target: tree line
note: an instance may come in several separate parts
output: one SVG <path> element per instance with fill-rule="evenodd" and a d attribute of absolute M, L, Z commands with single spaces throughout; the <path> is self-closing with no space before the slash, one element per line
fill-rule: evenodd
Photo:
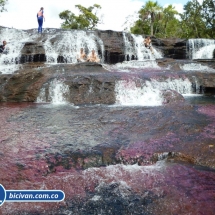
<path fill-rule="evenodd" d="M 175 8 L 171 5 L 165 8 L 161 7 L 157 2 L 147 1 L 145 5 L 138 11 L 139 18 L 133 25 L 130 29 L 131 33 L 138 34 L 145 34 L 154 36 L 160 38 L 167 38 L 171 37 L 182 38 L 215 38 L 215 0 L 205 0 L 201 3 L 197 0 L 190 0 L 184 6 L 184 13 L 178 13 Z"/>
<path fill-rule="evenodd" d="M 138 12 L 139 18 L 135 21 L 129 31 L 134 34 L 147 35 L 154 36 L 160 38 L 168 38 L 172 37 L 181 38 L 215 38 L 215 0 L 205 0 L 201 3 L 198 2 L 198 0 L 191 0 L 187 2 L 184 6 L 184 13 L 179 13 L 172 4 L 164 8 L 159 5 L 157 1 L 156 2 L 149 0 L 145 4 Z M 97 24 L 101 23 L 101 19 L 97 15 L 98 10 L 101 9 L 101 6 L 95 3 L 92 7 L 86 8 L 80 5 L 76 5 L 80 12 L 78 16 L 68 10 L 64 11 L 59 15 L 62 20 L 64 20 L 61 27 L 63 28 L 76 29 L 88 29 L 92 30 L 96 28 Z"/>

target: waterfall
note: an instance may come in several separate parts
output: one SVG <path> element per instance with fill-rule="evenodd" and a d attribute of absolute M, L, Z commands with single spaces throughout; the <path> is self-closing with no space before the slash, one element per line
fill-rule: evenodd
<path fill-rule="evenodd" d="M 134 38 L 135 49 L 137 54 L 138 60 L 149 59 L 153 59 L 162 58 L 162 53 L 161 53 L 152 46 L 152 47 L 154 54 L 152 54 L 151 50 L 147 49 L 144 45 L 143 43 L 144 39 L 143 40 L 142 36 L 138 35 L 133 35 L 132 33 L 133 40 Z"/>
<path fill-rule="evenodd" d="M 134 59 L 136 56 L 136 54 L 131 41 L 131 35 L 129 33 L 123 32 L 124 48 L 125 61 L 130 60 L 128 61 L 132 60 L 132 55 Z"/>
<path fill-rule="evenodd" d="M 0 41 L 1 43 L 4 39 L 5 40 L 7 41 L 6 50 L 5 54 L 0 54 L 0 72 L 4 74 L 12 73 L 17 70 L 20 69 L 19 61 L 21 56 L 21 51 L 24 46 L 25 42 L 29 39 L 29 35 L 21 30 L 4 28 L 1 28 L 0 33 Z"/>
<path fill-rule="evenodd" d="M 77 63 L 77 56 L 80 52 L 80 48 L 84 48 L 86 54 L 89 54 L 93 48 L 101 60 L 102 64 L 104 61 L 104 45 L 102 40 L 97 36 L 95 32 L 91 31 L 87 31 L 75 30 L 71 31 L 67 30 L 58 31 L 55 29 L 44 29 L 44 34 L 42 37 L 38 34 L 36 28 L 28 32 L 16 29 L 2 28 L 0 30 L 0 41 L 6 40 L 7 42 L 6 48 L 8 51 L 0 55 L 0 72 L 4 74 L 11 73 L 21 68 L 21 64 L 19 64 L 21 56 L 21 51 L 24 47 L 25 43 L 33 40 L 44 42 L 44 46 L 47 62 L 48 63 L 59 63 L 57 62 L 66 63 Z"/>
<path fill-rule="evenodd" d="M 157 106 L 162 104 L 162 99 L 160 93 L 158 89 L 154 89 L 148 86 L 148 83 L 150 86 L 150 83 L 148 82 L 143 86 L 137 87 L 135 81 L 130 81 L 132 80 L 127 81 L 121 80 L 122 81 L 117 81 L 115 87 L 116 100 L 116 104 L 125 105 L 131 105 L 150 106 Z"/>
<path fill-rule="evenodd" d="M 128 56 L 128 60 L 132 60 L 132 56 L 134 56 L 134 58 L 139 60 L 140 61 L 147 59 L 152 59 L 150 60 L 157 58 L 162 58 L 162 54 L 154 48 L 152 46 L 154 54 L 152 54 L 151 50 L 146 48 L 143 43 L 144 39 L 142 36 L 138 35 L 131 34 L 129 33 L 123 32 L 123 37 L 124 43 L 125 49 L 124 47 L 125 60 L 127 60 L 127 56 Z"/>
<path fill-rule="evenodd" d="M 209 67 L 201 64 L 199 63 L 187 63 L 189 64 L 179 65 L 182 70 L 189 71 L 193 71 L 208 72 L 215 72 L 215 69 Z"/>
<path fill-rule="evenodd" d="M 61 80 L 55 79 L 54 79 L 49 83 L 48 87 L 46 86 L 42 87 L 36 101 L 38 103 L 50 102 L 53 104 L 66 104 L 67 102 L 67 98 L 69 94 L 69 89 L 68 85 L 64 84 Z"/>
<path fill-rule="evenodd" d="M 100 57 L 102 63 L 104 60 L 104 46 L 102 40 L 93 33 L 95 32 L 91 32 L 79 31 L 75 30 L 73 31 L 68 31 L 56 32 L 52 35 L 49 34 L 47 39 L 44 45 L 45 51 L 46 53 L 47 63 L 56 63 L 58 62 L 58 58 L 59 56 L 63 57 L 63 62 L 66 63 L 76 63 L 77 61 L 77 57 L 80 52 L 80 48 L 84 48 L 86 54 L 88 54 L 94 49 L 98 55 L 100 51 Z"/>
<path fill-rule="evenodd" d="M 211 59 L 213 58 L 213 54 L 215 49 L 215 40 L 209 39 L 189 39 L 187 42 L 187 53 L 190 59 Z"/>
<path fill-rule="evenodd" d="M 175 79 L 171 80 L 170 78 L 165 81 L 161 82 L 154 80 L 143 82 L 141 80 L 137 82 L 138 81 L 130 80 L 121 80 L 116 82 L 115 86 L 116 104 L 123 105 L 128 105 L 149 106 L 155 106 L 162 105 L 163 100 L 162 95 L 162 90 L 174 90 L 181 94 L 191 94 L 192 92 L 192 86 L 191 82 L 187 79 Z"/>

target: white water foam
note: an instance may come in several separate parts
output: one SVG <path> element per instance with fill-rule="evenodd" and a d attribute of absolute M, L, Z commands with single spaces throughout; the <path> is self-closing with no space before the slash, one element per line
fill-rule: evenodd
<path fill-rule="evenodd" d="M 116 104 L 123 105 L 145 106 L 157 106 L 161 105 L 163 100 L 162 99 L 159 91 L 160 90 L 151 88 L 148 84 L 150 85 L 150 81 L 143 86 L 137 87 L 135 81 L 126 81 L 122 80 L 124 81 L 117 81 L 115 86 Z"/>
<path fill-rule="evenodd" d="M 213 53 L 215 49 L 215 40 L 209 39 L 189 39 L 187 42 L 187 46 L 189 58 L 194 59 L 212 59 L 213 57 Z"/>
<path fill-rule="evenodd" d="M 158 106 L 162 105 L 163 101 L 162 94 L 162 90 L 174 90 L 181 94 L 191 94 L 192 92 L 192 86 L 191 82 L 187 79 L 175 79 L 171 80 L 170 78 L 163 82 L 159 82 L 155 80 L 143 82 L 140 79 L 138 82 L 133 80 L 121 80 L 116 82 L 115 87 L 116 105 L 149 106 Z"/>
<path fill-rule="evenodd" d="M 136 68 L 151 68 L 160 69 L 160 67 L 158 66 L 156 61 L 152 60 L 134 60 L 130 61 L 125 61 L 121 63 L 117 63 L 116 66 L 117 68 L 121 69 Z"/>
<path fill-rule="evenodd" d="M 132 54 L 135 58 L 136 56 L 135 50 L 134 48 L 131 41 L 131 34 L 124 32 L 123 32 L 124 48 L 125 61 L 127 61 L 127 55 L 128 57 L 129 62 L 132 58 Z"/>
<path fill-rule="evenodd" d="M 63 57 L 65 63 L 77 63 L 77 57 L 80 52 L 80 48 L 84 48 L 87 55 L 94 49 L 98 55 L 98 50 L 100 54 L 101 63 L 105 62 L 104 61 L 104 47 L 103 42 L 93 31 L 91 32 L 80 31 L 76 30 L 72 31 L 65 31 L 57 32 L 56 29 L 44 30 L 45 33 L 44 38 L 39 36 L 36 29 L 32 31 L 32 34 L 28 34 L 27 32 L 21 30 L 5 28 L 1 28 L 0 33 L 0 41 L 6 40 L 7 42 L 6 48 L 8 51 L 0 55 L 0 72 L 4 74 L 10 74 L 17 70 L 21 69 L 21 64 L 19 64 L 20 59 L 21 55 L 21 51 L 25 44 L 25 42 L 36 40 L 44 39 L 44 47 L 48 64 L 56 64 L 59 56 Z"/>
<path fill-rule="evenodd" d="M 94 181 L 99 181 L 100 183 L 96 189 L 98 189 L 98 190 L 103 186 L 105 182 L 110 181 L 114 182 L 115 181 L 120 183 L 121 188 L 126 187 L 124 188 L 129 187 L 126 182 L 127 181 L 122 180 L 118 180 L 124 175 L 121 173 L 125 172 L 127 176 L 128 175 L 132 175 L 138 173 L 140 173 L 146 176 L 146 178 L 151 176 L 155 176 L 156 178 L 156 173 L 162 172 L 166 167 L 166 165 L 165 161 L 158 161 L 156 164 L 148 166 L 140 166 L 136 164 L 132 165 L 124 165 L 122 164 L 110 165 L 102 169 L 102 174 L 103 172 L 104 178 L 100 174 L 96 174 L 100 171 L 100 168 L 95 167 L 89 168 L 83 171 L 84 179 L 85 177 L 87 181 L 90 178 L 94 178 Z M 109 180 L 104 180 L 102 179 L 106 179 L 109 178 Z M 122 192 L 125 194 L 128 192 Z M 125 191 L 124 189 L 121 191 Z"/>
<path fill-rule="evenodd" d="M 64 59 L 66 64 L 67 63 L 77 63 L 77 56 L 79 55 L 81 47 L 82 49 L 83 47 L 87 55 L 88 54 L 94 49 L 97 54 L 99 49 L 100 49 L 102 54 L 100 57 L 102 63 L 104 59 L 104 46 L 102 40 L 96 36 L 93 32 L 77 31 L 64 31 L 62 32 L 56 33 L 53 35 L 48 35 L 48 38 L 44 44 L 45 51 L 46 53 L 47 63 L 57 63 L 57 60 L 58 56 L 62 56 Z"/>
<path fill-rule="evenodd" d="M 179 65 L 182 70 L 189 71 L 194 71 L 209 72 L 215 72 L 215 69 L 211 68 L 207 66 L 205 66 L 199 63 L 188 63 L 190 64 Z"/>
<path fill-rule="evenodd" d="M 143 43 L 144 39 L 143 40 L 142 36 L 138 35 L 133 35 L 132 33 L 132 37 L 133 37 L 135 43 L 134 46 L 137 54 L 138 60 L 151 59 L 153 59 L 162 58 L 162 54 L 161 52 L 157 50 L 152 46 L 153 54 L 152 54 L 151 50 L 145 47 Z"/>
<path fill-rule="evenodd" d="M 68 85 L 64 84 L 61 80 L 55 79 L 54 79 L 49 83 L 48 92 L 48 97 L 46 97 L 46 89 L 45 87 L 41 88 L 40 92 L 37 98 L 37 101 L 35 102 L 40 103 L 50 102 L 53 104 L 67 104 L 67 100 L 66 98 L 69 94 L 69 89 Z"/>
<path fill-rule="evenodd" d="M 7 42 L 6 49 L 4 53 L 2 54 L 0 54 L 0 72 L 4 74 L 10 74 L 19 69 L 20 69 L 21 65 L 20 66 L 19 62 L 21 55 L 21 51 L 24 46 L 25 42 L 29 40 L 29 35 L 21 30 L 14 29 L 2 28 L 0 31 L 0 41 L 6 40 Z"/>

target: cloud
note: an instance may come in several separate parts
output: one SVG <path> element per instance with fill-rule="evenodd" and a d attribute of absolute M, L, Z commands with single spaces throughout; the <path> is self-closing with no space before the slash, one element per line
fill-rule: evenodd
<path fill-rule="evenodd" d="M 4 12 L 0 14 L 0 19 L 2 26 L 18 28 L 19 29 L 24 29 L 37 28 L 38 24 L 37 23 L 36 15 L 40 8 L 40 7 L 44 7 L 45 22 L 43 26 L 45 28 L 59 28 L 62 21 L 59 17 L 59 13 L 65 10 L 71 10 L 73 13 L 75 10 L 75 5 L 80 4 L 86 7 L 92 6 L 94 4 L 100 4 L 102 8 L 100 13 L 104 15 L 103 20 L 103 24 L 98 25 L 98 28 L 104 30 L 108 29 L 121 31 L 123 29 L 123 25 L 127 16 L 132 14 L 140 9 L 144 2 L 140 0 L 77 0 L 39 0 L 35 1 L 29 0 L 9 0 L 6 8 L 8 12 Z"/>

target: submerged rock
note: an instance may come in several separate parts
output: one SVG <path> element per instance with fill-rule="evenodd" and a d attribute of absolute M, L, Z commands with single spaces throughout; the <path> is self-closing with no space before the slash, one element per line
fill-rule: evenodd
<path fill-rule="evenodd" d="M 163 98 L 163 105 L 169 105 L 179 103 L 183 103 L 185 100 L 183 96 L 176 91 L 174 90 L 163 90 L 165 91 L 161 91 L 161 95 Z"/>

